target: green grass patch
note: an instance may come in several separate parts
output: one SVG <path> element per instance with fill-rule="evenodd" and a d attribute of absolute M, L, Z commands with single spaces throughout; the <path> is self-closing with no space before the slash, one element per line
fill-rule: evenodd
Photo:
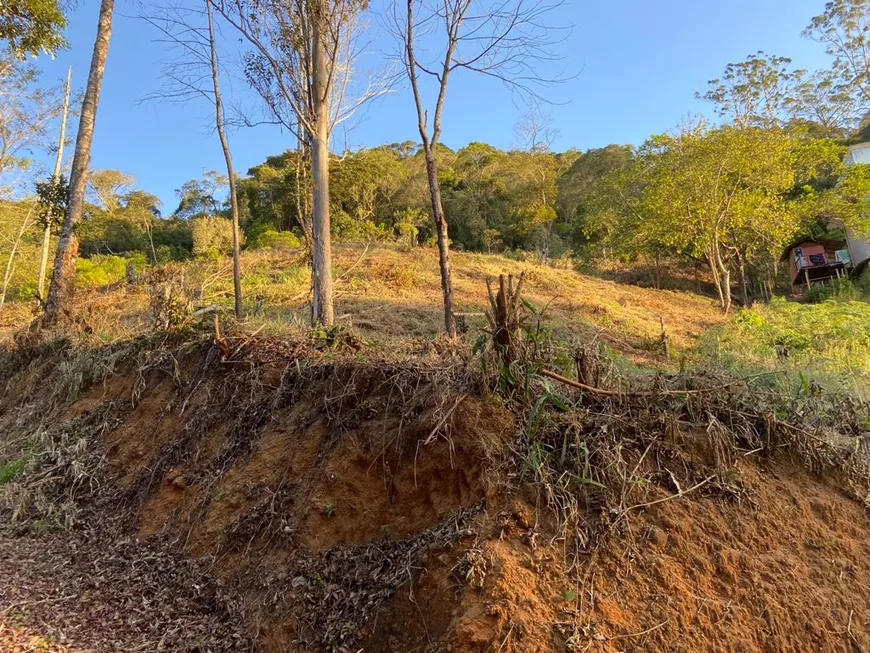
<path fill-rule="evenodd" d="M 850 389 L 866 397 L 870 383 L 870 302 L 833 299 L 816 304 L 803 304 L 776 298 L 768 304 L 737 313 L 722 327 L 715 330 L 702 339 L 698 352 L 703 360 L 714 360 L 739 373 L 780 370 L 793 382 L 805 386 L 812 381 L 831 389 Z"/>
<path fill-rule="evenodd" d="M 28 462 L 26 458 L 22 458 L 4 462 L 0 462 L 0 485 L 4 485 L 13 481 L 21 475 L 26 467 Z"/>

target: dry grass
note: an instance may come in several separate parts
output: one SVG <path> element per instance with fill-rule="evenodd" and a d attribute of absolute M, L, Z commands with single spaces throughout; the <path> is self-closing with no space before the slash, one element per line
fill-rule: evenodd
<path fill-rule="evenodd" d="M 707 328 L 723 321 L 712 300 L 688 292 L 652 290 L 620 284 L 560 269 L 488 255 L 458 252 L 453 254 L 455 303 L 458 311 L 473 314 L 466 320 L 470 331 L 485 327 L 484 309 L 488 304 L 485 281 L 501 273 L 526 274 L 525 297 L 544 311 L 544 318 L 562 338 L 597 339 L 639 361 L 657 357 L 656 347 L 663 317 L 672 346 L 687 350 Z M 357 330 L 367 341 L 390 348 L 408 338 L 434 338 L 441 329 L 442 313 L 437 250 L 423 247 L 410 251 L 383 246 L 342 245 L 335 247 L 333 263 L 336 295 L 336 311 L 340 322 Z M 248 314 L 247 330 L 262 329 L 262 335 L 286 336 L 307 328 L 309 272 L 300 250 L 245 251 L 242 263 L 246 310 Z M 153 323 L 145 288 L 118 284 L 80 293 L 75 303 L 85 331 L 104 343 L 150 331 Z M 228 260 L 190 262 L 183 266 L 185 281 L 198 289 L 198 306 L 213 304 L 229 308 L 231 304 L 231 268 Z M 0 309 L 0 341 L 8 339 L 32 318 L 32 305 L 17 303 Z"/>

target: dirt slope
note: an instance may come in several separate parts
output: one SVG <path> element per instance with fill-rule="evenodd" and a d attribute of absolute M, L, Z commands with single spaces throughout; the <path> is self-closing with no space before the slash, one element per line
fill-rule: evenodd
<path fill-rule="evenodd" d="M 238 650 L 237 627 L 254 637 L 261 651 L 457 652 L 870 650 L 870 519 L 865 508 L 838 487 L 796 465 L 786 456 L 743 455 L 730 469 L 727 489 L 707 484 L 683 498 L 670 498 L 686 487 L 683 455 L 675 450 L 663 476 L 630 521 L 589 508 L 585 521 L 616 524 L 599 547 L 559 535 L 541 489 L 499 466 L 519 436 L 513 415 L 480 385 L 471 360 L 437 366 L 318 356 L 289 343 L 248 344 L 248 354 L 235 363 L 221 363 L 215 347 L 183 345 L 119 358 L 100 383 L 88 383 L 89 373 L 78 376 L 81 392 L 63 410 L 58 435 L 75 433 L 96 456 L 75 464 L 94 471 L 70 491 L 90 503 L 90 519 L 115 517 L 117 529 L 165 555 L 194 559 L 209 596 L 227 596 L 211 650 Z M 20 587 L 0 595 L 0 622 L 7 628 L 70 630 L 66 617 L 39 610 L 43 592 L 53 601 L 48 568 L 32 565 L 29 554 L 8 559 L 24 566 Z M 57 354 L 50 352 L 14 364 L 0 408 L 0 426 L 11 432 L 37 417 L 51 394 L 44 381 Z M 176 613 L 151 603 L 154 622 L 203 624 L 202 603 L 181 593 Z M 87 599 L 74 597 L 64 613 L 95 614 Z M 117 650 L 121 645 L 94 639 L 93 650 Z M 164 650 L 205 650 L 185 640 Z M 21 550 L 34 550 L 39 540 L 22 540 Z M 21 500 L 20 510 L 36 514 L 38 507 Z M 86 478 L 100 479 L 91 491 Z"/>

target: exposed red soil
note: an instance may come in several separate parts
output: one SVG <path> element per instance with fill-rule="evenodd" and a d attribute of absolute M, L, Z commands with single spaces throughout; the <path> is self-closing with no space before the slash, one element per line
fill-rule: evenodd
<path fill-rule="evenodd" d="M 641 510 L 595 552 L 581 555 L 573 567 L 546 514 L 536 512 L 533 498 L 503 491 L 495 479 L 491 456 L 514 438 L 514 418 L 495 400 L 470 393 L 445 392 L 422 377 L 412 394 L 396 400 L 390 374 L 360 366 L 315 377 L 293 392 L 282 394 L 283 365 L 263 371 L 254 397 L 225 370 L 209 368 L 196 355 L 180 364 L 180 379 L 157 372 L 146 378 L 138 403 L 100 442 L 109 456 L 109 473 L 131 502 L 139 538 L 146 543 L 167 538 L 202 563 L 233 592 L 246 616 L 246 625 L 265 652 L 342 650 L 407 653 L 433 651 L 508 653 L 572 651 L 870 651 L 870 518 L 866 509 L 830 483 L 783 459 L 744 458 L 733 468 L 743 491 L 737 498 L 701 491 Z M 82 412 L 131 393 L 130 378 L 117 377 L 90 391 L 74 408 Z M 667 497 L 671 491 L 658 487 L 652 496 Z M 350 617 L 365 618 L 357 633 Z"/>
<path fill-rule="evenodd" d="M 738 506 L 713 499 L 667 502 L 650 509 L 644 520 L 634 525 L 633 538 L 614 543 L 598 559 L 583 597 L 589 627 L 605 640 L 596 640 L 593 649 L 614 650 L 636 649 L 686 651 L 775 651 L 796 650 L 833 651 L 870 649 L 870 527 L 867 510 L 835 488 L 797 468 L 782 464 L 761 467 L 743 463 L 739 469 L 751 495 Z M 642 636 L 626 637 L 655 627 L 654 631 Z"/>

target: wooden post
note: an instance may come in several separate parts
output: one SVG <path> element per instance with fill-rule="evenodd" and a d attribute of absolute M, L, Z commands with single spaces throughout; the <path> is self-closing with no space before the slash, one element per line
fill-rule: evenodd
<path fill-rule="evenodd" d="M 662 315 L 660 318 L 661 331 L 660 340 L 663 350 L 664 354 L 666 358 L 670 358 L 669 340 L 668 336 L 666 332 L 665 323 Z"/>

